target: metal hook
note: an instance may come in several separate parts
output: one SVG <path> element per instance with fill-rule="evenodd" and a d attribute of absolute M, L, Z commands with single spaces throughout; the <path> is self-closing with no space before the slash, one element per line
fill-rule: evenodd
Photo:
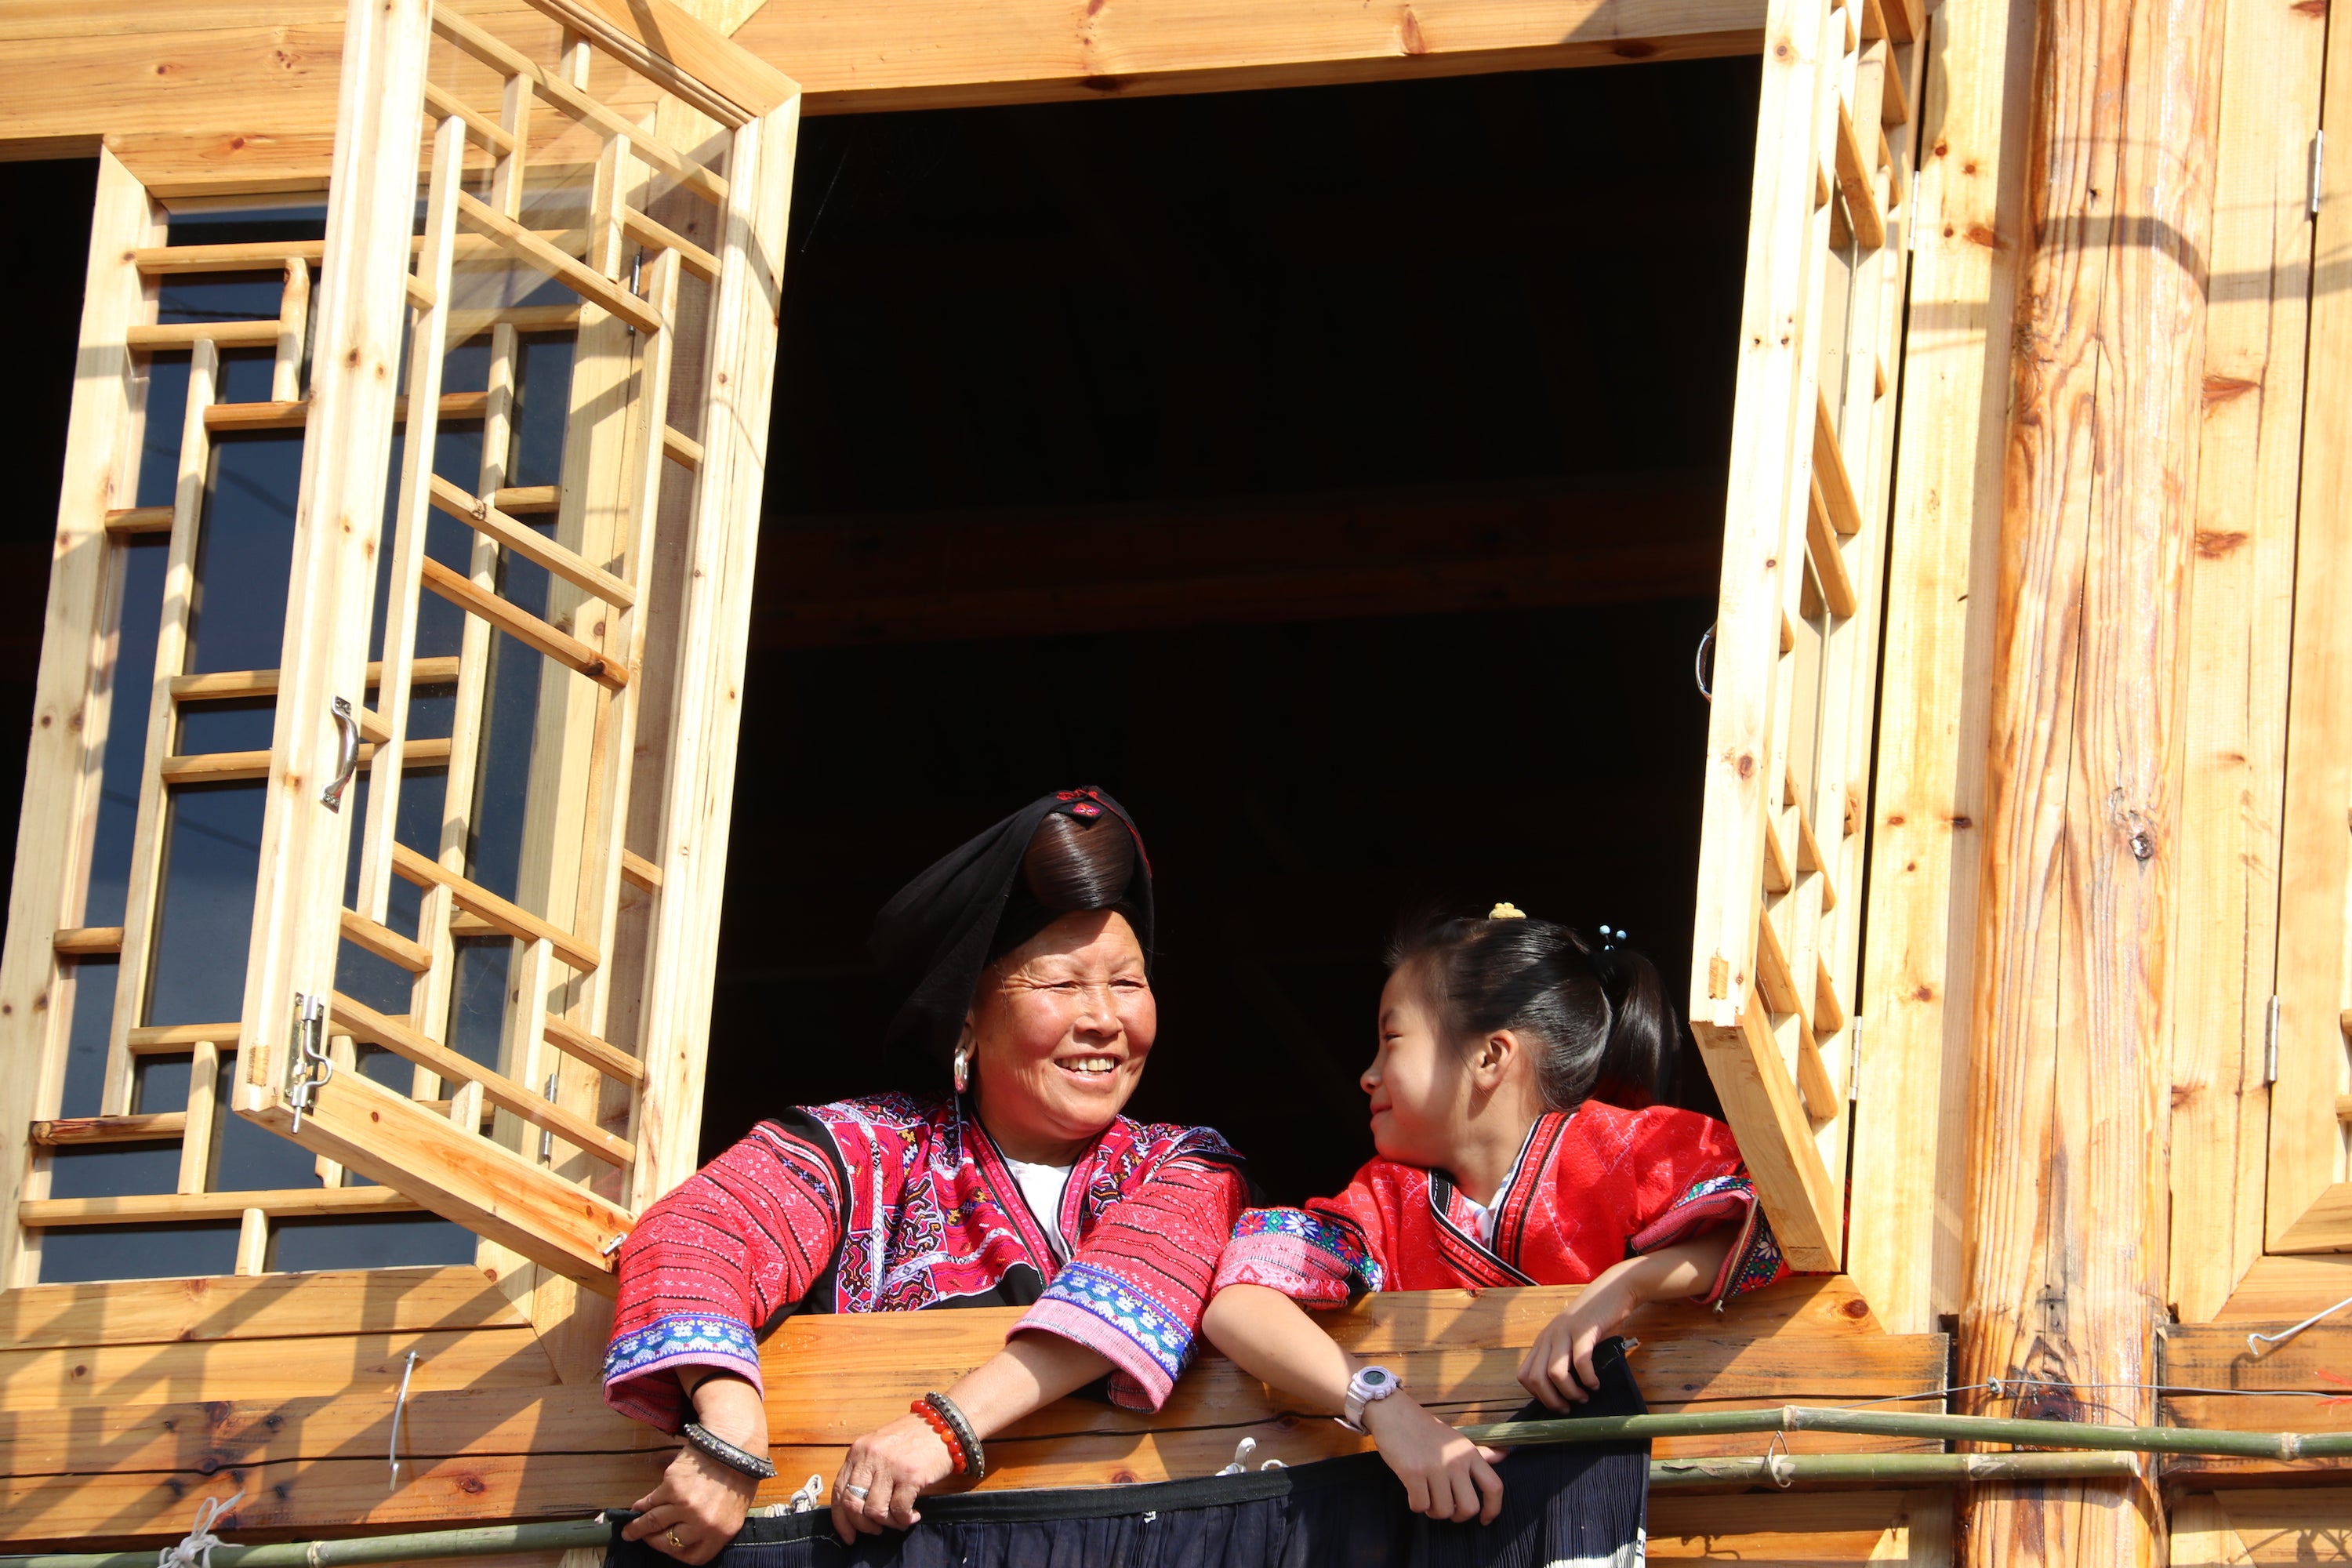
<path fill-rule="evenodd" d="M 299 1133 L 304 1114 L 312 1108 L 318 1089 L 332 1079 L 336 1065 L 324 1047 L 325 1003 L 322 997 L 297 993 L 296 1001 L 295 1034 L 290 1045 L 287 1076 L 287 1096 L 293 1111 L 291 1133 Z"/>
<path fill-rule="evenodd" d="M 2326 1318 L 2352 1305 L 2352 1298 L 2348 1298 L 2275 1334 L 2248 1333 L 2249 1354 L 2258 1357 L 2263 1353 L 2263 1345 L 2268 1345 L 2274 1348 L 2320 1322 Z"/>
<path fill-rule="evenodd" d="M 1712 697 L 1710 677 L 1711 671 L 1711 653 L 1716 635 L 1716 626 L 1711 624 L 1700 639 L 1694 659 L 1694 677 L 1697 689 L 1704 699 L 1711 702 Z"/>
<path fill-rule="evenodd" d="M 396 1491 L 400 1483 L 400 1431 L 413 1373 L 419 1358 L 419 1351 L 412 1349 L 407 1352 L 393 1419 L 389 1452 L 391 1477 L 387 1491 Z"/>
<path fill-rule="evenodd" d="M 1793 1458 L 1788 1450 L 1784 1431 L 1775 1429 L 1763 1457 L 1766 1472 L 1778 1488 L 1787 1489 L 1792 1486 L 1794 1478 Z"/>

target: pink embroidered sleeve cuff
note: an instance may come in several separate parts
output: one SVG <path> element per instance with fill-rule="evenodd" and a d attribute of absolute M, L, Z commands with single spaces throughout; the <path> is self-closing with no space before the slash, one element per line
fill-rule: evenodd
<path fill-rule="evenodd" d="M 1118 1276 L 1079 1261 L 1066 1266 L 1011 1332 L 1037 1331 L 1054 1334 L 1093 1350 L 1113 1363 L 1109 1392 L 1114 1403 L 1129 1409 L 1158 1410 L 1166 1400 L 1192 1350 L 1193 1329 Z"/>
<path fill-rule="evenodd" d="M 623 1415 L 676 1434 L 691 1412 L 677 1374 L 683 1369 L 700 1366 L 740 1375 L 763 1392 L 756 1339 L 747 1325 L 721 1316 L 697 1314 L 665 1317 L 638 1331 L 615 1336 L 609 1346 L 604 1366 L 604 1396 L 609 1406 Z"/>

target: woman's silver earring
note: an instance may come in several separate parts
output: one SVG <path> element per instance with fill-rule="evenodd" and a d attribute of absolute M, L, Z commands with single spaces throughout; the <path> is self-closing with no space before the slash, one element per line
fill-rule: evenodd
<path fill-rule="evenodd" d="M 953 1056 L 953 1082 L 956 1092 L 961 1094 L 968 1091 L 970 1079 L 970 1068 L 973 1048 L 969 1045 L 958 1047 Z"/>

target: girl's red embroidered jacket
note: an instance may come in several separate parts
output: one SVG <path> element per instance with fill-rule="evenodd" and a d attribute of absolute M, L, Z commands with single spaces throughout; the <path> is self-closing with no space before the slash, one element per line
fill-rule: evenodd
<path fill-rule="evenodd" d="M 1482 1237 L 1481 1215 L 1443 1173 L 1375 1158 L 1334 1198 L 1310 1200 L 1305 1208 L 1252 1209 L 1244 1215 L 1221 1260 L 1215 1286 L 1247 1282 L 1276 1289 L 1308 1307 L 1342 1305 L 1362 1291 L 1583 1283 L 1624 1258 L 1664 1248 L 1727 1222 L 1738 1224 L 1738 1237 L 1703 1300 L 1719 1300 L 1788 1276 L 1727 1126 L 1694 1112 L 1657 1106 L 1634 1112 L 1589 1100 L 1572 1112 L 1548 1112 L 1531 1126 L 1512 1173 L 1488 1207 L 1492 1236 Z"/>
<path fill-rule="evenodd" d="M 615 1330 L 604 1364 L 606 1400 L 616 1411 L 673 1432 L 687 1416 L 677 1370 L 696 1365 L 727 1369 L 761 1384 L 757 1342 L 795 1310 L 869 1312 L 1000 1305 L 1030 1306 L 1013 1332 L 1046 1331 L 1087 1346 L 1112 1362 L 1111 1397 L 1132 1408 L 1158 1409 L 1188 1359 L 1220 1251 L 1247 1198 L 1239 1158 L 1213 1130 L 1118 1121 L 1072 1167 L 1057 1221 L 1074 1253 L 1065 1261 L 1048 1239 L 992 1139 L 953 1095 L 926 1100 L 896 1093 L 799 1110 L 757 1129 L 646 1212 L 621 1251 Z"/>

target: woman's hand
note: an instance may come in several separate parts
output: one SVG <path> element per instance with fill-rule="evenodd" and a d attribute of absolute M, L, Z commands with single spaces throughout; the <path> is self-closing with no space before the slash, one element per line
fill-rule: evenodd
<path fill-rule="evenodd" d="M 656 1549 L 686 1563 L 700 1565 L 713 1559 L 741 1529 L 758 1481 L 686 1446 L 667 1468 L 660 1485 L 632 1506 L 641 1515 L 623 1531 L 625 1540 L 649 1541 Z"/>
<path fill-rule="evenodd" d="M 1423 1409 L 1402 1391 L 1366 1405 L 1363 1423 L 1385 1461 L 1404 1485 L 1412 1510 L 1440 1521 L 1492 1522 L 1502 1507 L 1504 1488 L 1492 1465 L 1502 1454 L 1480 1447 Z"/>
<path fill-rule="evenodd" d="M 836 1531 L 845 1545 L 853 1543 L 858 1534 L 878 1534 L 885 1526 L 904 1530 L 920 1520 L 913 1505 L 918 1498 L 948 1479 L 954 1473 L 952 1458 L 946 1445 L 929 1424 L 910 1413 L 859 1438 L 850 1448 L 835 1482 L 831 1511 Z"/>

